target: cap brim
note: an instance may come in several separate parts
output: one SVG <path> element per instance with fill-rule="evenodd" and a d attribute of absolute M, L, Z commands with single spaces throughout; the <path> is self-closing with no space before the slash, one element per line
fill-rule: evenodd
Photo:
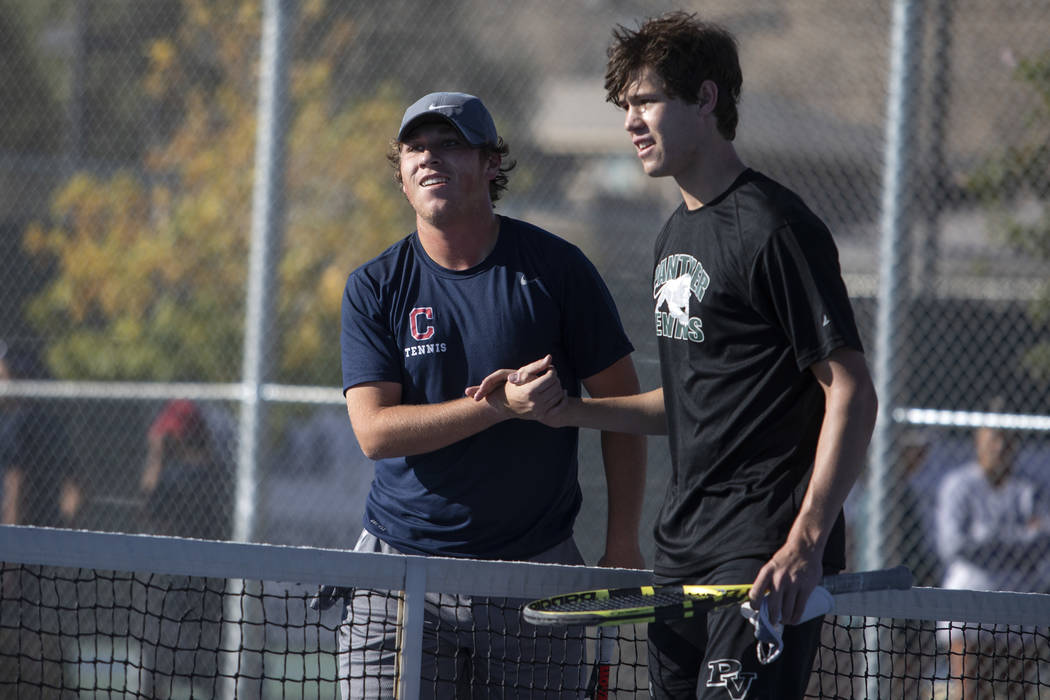
<path fill-rule="evenodd" d="M 405 137 L 414 129 L 426 123 L 444 123 L 451 126 L 465 139 L 469 142 L 473 143 L 454 120 L 447 116 L 438 112 L 428 112 L 430 113 L 421 114 L 414 117 L 402 126 L 398 133 L 397 138 L 398 141 L 404 141 Z"/>

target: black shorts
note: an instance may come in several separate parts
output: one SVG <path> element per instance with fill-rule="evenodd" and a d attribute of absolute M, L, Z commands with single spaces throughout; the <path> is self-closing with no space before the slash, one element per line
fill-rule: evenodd
<path fill-rule="evenodd" d="M 820 638 L 823 617 L 795 626 L 784 626 L 782 654 L 769 665 L 761 665 L 757 659 L 755 628 L 740 612 L 739 606 L 733 605 L 695 618 L 668 622 L 651 623 L 648 628 L 649 670 L 651 697 L 659 699 L 703 698 L 734 699 L 791 699 L 804 697 Z M 750 583 L 767 560 L 761 558 L 730 561 L 700 577 L 686 580 L 657 578 L 657 584 L 729 584 Z"/>

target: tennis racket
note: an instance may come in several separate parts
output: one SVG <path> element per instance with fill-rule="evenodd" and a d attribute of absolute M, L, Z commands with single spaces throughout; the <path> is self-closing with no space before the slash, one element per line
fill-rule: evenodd
<path fill-rule="evenodd" d="M 689 618 L 708 611 L 741 603 L 747 599 L 751 588 L 750 584 L 728 585 L 675 585 L 593 590 L 557 595 L 528 603 L 523 610 L 523 618 L 533 625 L 566 625 L 599 626 L 620 625 Z M 821 583 L 832 595 L 859 591 L 911 588 L 913 579 L 910 571 L 905 565 L 890 569 L 851 573 L 825 577 Z"/>

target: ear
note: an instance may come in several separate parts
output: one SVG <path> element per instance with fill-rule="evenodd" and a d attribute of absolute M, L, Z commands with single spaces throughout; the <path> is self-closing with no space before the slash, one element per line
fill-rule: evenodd
<path fill-rule="evenodd" d="M 698 108 L 702 114 L 708 114 L 712 113 L 717 105 L 718 97 L 718 88 L 715 82 L 711 80 L 704 80 L 701 85 L 698 94 Z"/>
<path fill-rule="evenodd" d="M 499 169 L 502 162 L 502 158 L 498 153 L 490 152 L 486 158 L 486 173 L 490 181 L 499 175 Z"/>

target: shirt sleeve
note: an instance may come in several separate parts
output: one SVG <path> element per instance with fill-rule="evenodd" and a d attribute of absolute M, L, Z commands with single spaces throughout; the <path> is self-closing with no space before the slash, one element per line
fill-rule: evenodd
<path fill-rule="evenodd" d="M 765 318 L 782 329 L 794 350 L 797 365 L 800 371 L 825 358 L 838 347 L 846 346 L 863 351 L 851 305 L 840 271 L 837 250 L 829 232 L 824 227 L 808 226 L 800 231 L 797 226 L 784 225 L 773 233 L 756 257 L 751 273 L 751 295 L 754 305 Z"/>
<path fill-rule="evenodd" d="M 359 270 L 348 277 L 342 303 L 341 351 L 344 394 L 352 386 L 371 381 L 402 382 L 402 363 L 394 332 L 384 311 L 381 296 L 381 286 Z"/>
<path fill-rule="evenodd" d="M 564 344 L 577 369 L 578 376 L 584 380 L 604 370 L 617 361 L 633 352 L 634 348 L 624 330 L 620 316 L 610 291 L 594 265 L 578 248 L 573 247 L 574 261 L 566 267 Z"/>

